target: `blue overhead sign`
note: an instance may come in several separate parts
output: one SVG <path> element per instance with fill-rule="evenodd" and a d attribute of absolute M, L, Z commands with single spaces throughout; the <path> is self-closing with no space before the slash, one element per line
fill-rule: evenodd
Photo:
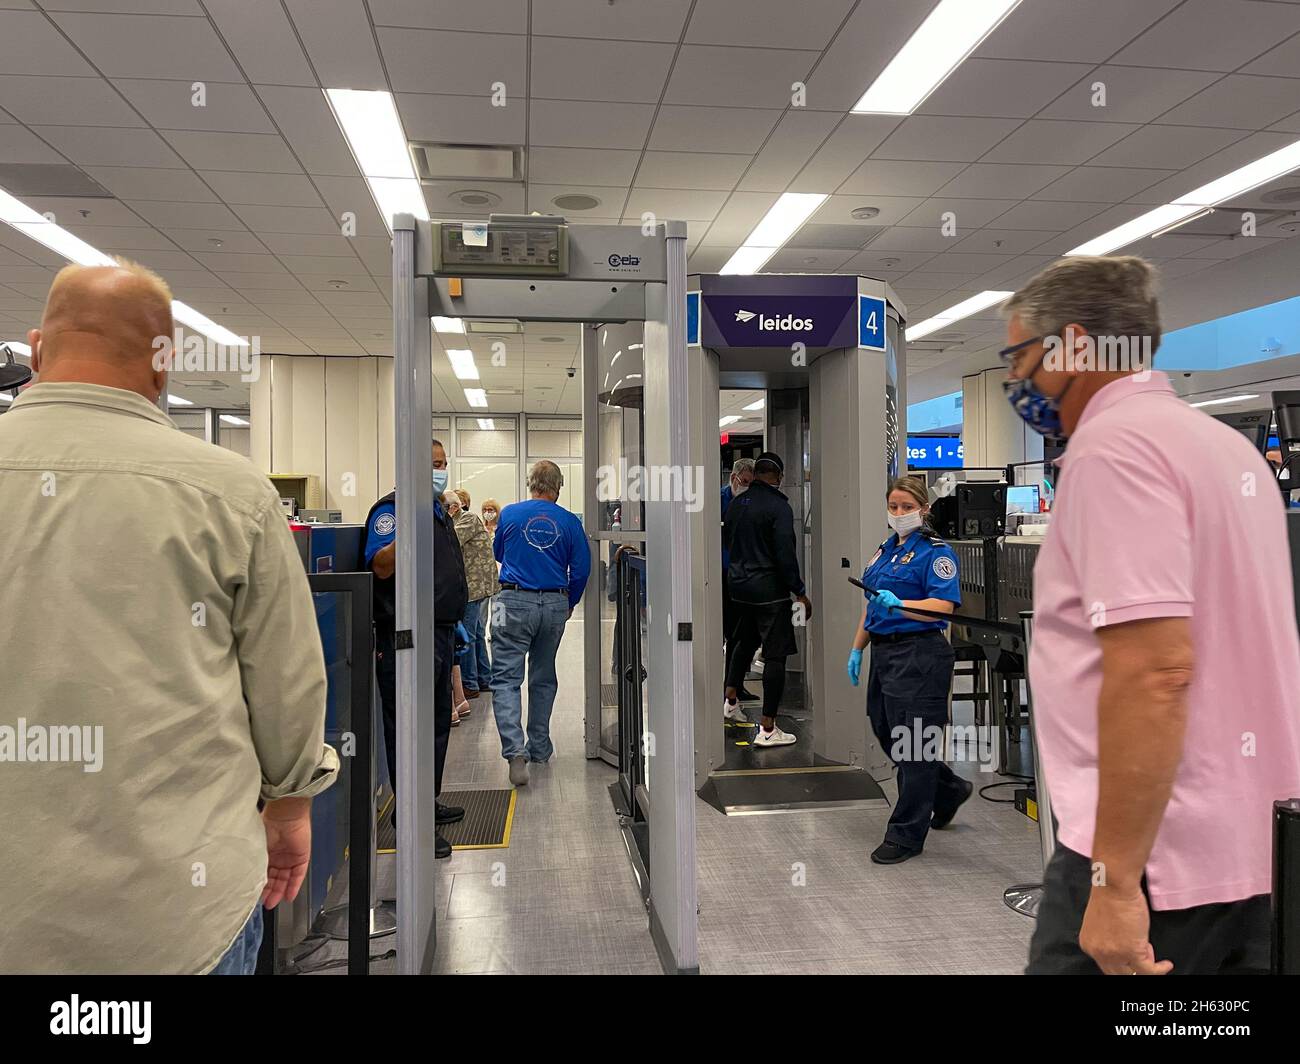
<path fill-rule="evenodd" d="M 858 347 L 881 351 L 886 351 L 885 326 L 886 316 L 884 299 L 859 294 L 858 299 Z"/>
<path fill-rule="evenodd" d="M 912 469 L 958 469 L 964 466 L 964 447 L 960 437 L 932 437 L 910 436 L 907 438 L 906 465 Z"/>
<path fill-rule="evenodd" d="M 687 346 L 700 346 L 700 307 L 701 293 L 697 291 L 691 291 L 687 293 L 686 318 Z"/>
<path fill-rule="evenodd" d="M 857 304 L 857 277 L 769 274 L 748 276 L 732 275 L 702 275 L 701 342 L 709 348 L 791 347 L 798 343 L 810 348 L 854 347 L 858 341 Z"/>

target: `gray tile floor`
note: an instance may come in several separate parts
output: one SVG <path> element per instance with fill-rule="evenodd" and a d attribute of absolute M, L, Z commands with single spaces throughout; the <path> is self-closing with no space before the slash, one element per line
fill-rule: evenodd
<path fill-rule="evenodd" d="M 1040 868 L 1037 827 L 1013 808 L 972 797 L 949 829 L 931 834 L 923 855 L 897 867 L 872 866 L 867 857 L 883 836 L 888 810 L 844 810 L 727 818 L 701 801 L 697 803 L 700 961 L 703 974 L 934 973 L 1014 973 L 1022 970 L 1033 923 L 1005 908 L 1000 897 L 1006 885 L 1037 880 Z M 518 795 L 510 846 L 505 849 L 461 851 L 439 864 L 437 973 L 654 974 L 660 970 L 607 790 L 615 770 L 584 757 L 582 742 L 582 625 L 570 623 L 558 657 L 561 691 L 555 706 L 552 730 L 558 757 L 547 766 L 532 766 L 532 781 Z M 447 799 L 457 787 L 509 786 L 487 695 L 475 700 L 473 714 L 453 731 L 444 785 Z M 953 766 L 981 786 L 999 779 L 970 763 Z M 392 857 L 380 857 L 381 894 L 391 897 Z M 376 940 L 375 955 L 390 947 L 392 938 Z M 1012 788 L 1001 788 L 991 796 L 1009 798 Z M 389 962 L 373 966 L 376 973 L 393 968 Z"/>

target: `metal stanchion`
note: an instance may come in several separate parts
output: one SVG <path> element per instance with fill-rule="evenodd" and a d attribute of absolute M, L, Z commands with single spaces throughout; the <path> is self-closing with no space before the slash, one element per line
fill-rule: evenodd
<path fill-rule="evenodd" d="M 1029 732 L 1033 750 L 1037 816 L 1044 870 L 1052 857 L 1055 847 L 1055 834 L 1050 800 L 1036 728 L 1036 718 L 1034 713 L 1032 688 L 1027 679 L 1026 685 L 1029 714 Z M 1012 910 L 1036 919 L 1043 892 L 1042 883 L 1013 885 L 1004 891 L 1004 901 Z M 1021 620 L 1027 676 L 1029 651 L 1031 643 L 1033 619 L 1032 611 L 1021 611 L 1019 615 Z"/>
<path fill-rule="evenodd" d="M 1300 975 L 1300 798 L 1274 802 L 1272 910 L 1272 969 L 1275 974 Z"/>

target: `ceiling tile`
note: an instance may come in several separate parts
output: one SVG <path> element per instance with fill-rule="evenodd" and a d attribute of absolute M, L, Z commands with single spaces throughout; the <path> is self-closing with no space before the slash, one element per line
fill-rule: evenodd
<path fill-rule="evenodd" d="M 200 178 L 188 170 L 162 169 L 128 166 L 94 166 L 85 168 L 89 175 L 121 200 L 159 200 L 192 203 L 214 203 L 219 199 Z"/>
<path fill-rule="evenodd" d="M 733 0 L 696 0 L 685 37 L 688 43 L 823 50 L 855 4 L 853 0 L 804 0 L 796 5 L 783 0 L 748 0 L 743 17 L 739 17 Z"/>
<path fill-rule="evenodd" d="M 830 224 L 855 222 L 859 224 L 877 227 L 897 224 L 916 208 L 925 202 L 925 198 L 918 196 L 884 196 L 864 195 L 832 195 L 811 218 L 813 222 Z M 851 211 L 862 206 L 876 207 L 880 214 L 870 219 L 858 220 L 852 218 Z"/>
<path fill-rule="evenodd" d="M 1039 117 L 1070 120 L 1144 123 L 1154 119 L 1217 80 L 1218 74 L 1203 71 L 1115 66 L 1101 66 L 1093 70 L 1043 112 Z M 1096 91 L 1093 86 L 1099 83 L 1104 87 L 1104 106 L 1095 106 Z"/>
<path fill-rule="evenodd" d="M 1065 175 L 1033 195 L 1034 199 L 1065 201 L 1083 201 L 1101 203 L 1121 202 L 1169 176 L 1170 170 L 1105 166 L 1080 166 L 1071 170 Z"/>
<path fill-rule="evenodd" d="M 160 135 L 149 129 L 75 126 L 35 126 L 35 131 L 69 159 L 81 166 L 102 166 L 170 168 L 184 170 L 185 163 Z"/>
<path fill-rule="evenodd" d="M 175 244 L 156 228 L 142 225 L 129 226 L 87 225 L 77 220 L 65 220 L 64 226 L 81 239 L 106 252 L 128 252 L 144 250 L 175 250 Z"/>
<path fill-rule="evenodd" d="M 648 146 L 656 150 L 673 151 L 710 151 L 753 155 L 771 132 L 781 117 L 781 111 L 774 109 L 699 107 L 665 105 L 658 111 Z"/>
<path fill-rule="evenodd" d="M 1022 118 L 1030 118 L 1093 68 L 1087 64 L 970 58 L 960 65 L 921 105 L 917 113 L 929 115 Z"/>
<path fill-rule="evenodd" d="M 204 6 L 251 83 L 316 86 L 316 81 L 293 28 L 279 0 L 205 0 Z"/>
<path fill-rule="evenodd" d="M 0 105 L 26 125 L 127 126 L 138 127 L 144 125 L 143 121 L 113 90 L 109 82 L 97 77 L 28 76 L 5 74 L 0 77 Z"/>
<path fill-rule="evenodd" d="M 183 158 L 196 170 L 219 170 L 274 173 L 301 173 L 301 168 L 280 136 L 263 134 L 215 132 L 165 131 L 163 135 Z"/>
<path fill-rule="evenodd" d="M 532 39 L 530 93 L 536 98 L 654 103 L 659 101 L 674 53 L 674 47 L 667 44 L 613 40 L 594 40 L 536 36 Z M 484 81 L 483 76 L 477 73 L 466 81 L 472 84 Z M 522 59 L 509 72 L 523 70 Z M 762 105 L 750 99 L 744 103 L 751 106 Z M 519 81 L 518 77 L 506 78 L 503 73 L 502 80 Z M 717 103 L 725 101 L 707 100 L 700 102 Z M 483 91 L 491 91 L 485 82 Z M 521 84 L 516 92 L 524 92 Z"/>
<path fill-rule="evenodd" d="M 849 176 L 859 169 L 865 158 L 898 127 L 900 121 L 896 116 L 855 115 L 849 114 L 830 135 L 801 169 L 789 189 L 796 192 L 830 193 L 838 189 Z"/>
<path fill-rule="evenodd" d="M 272 174 L 219 171 L 203 171 L 200 175 L 222 200 L 230 204 L 246 204 L 303 207 L 316 207 L 322 205 L 321 197 L 308 177 L 300 174 Z"/>
<path fill-rule="evenodd" d="M 871 249 L 882 253 L 893 252 L 909 252 L 934 254 L 952 249 L 959 241 L 964 234 L 951 236 L 945 235 L 939 226 L 892 226 L 872 240 L 870 244 Z"/>
<path fill-rule="evenodd" d="M 7 74 L 45 74 L 54 71 L 62 75 L 97 75 L 94 69 L 39 11 L 0 10 L 0 70 Z"/>
<path fill-rule="evenodd" d="M 816 52 L 769 48 L 759 49 L 685 44 L 677 55 L 665 98 L 666 103 L 738 107 L 785 108 L 791 103 L 791 84 L 806 78 L 818 56 Z"/>
<path fill-rule="evenodd" d="M 1232 71 L 1249 62 L 1300 30 L 1300 5 L 1256 2 L 1252 0 L 1188 0 L 1114 56 L 1114 61 L 1119 64 Z"/>
<path fill-rule="evenodd" d="M 168 228 L 163 231 L 170 240 L 183 249 L 191 251 L 224 251 L 234 253 L 264 253 L 268 248 L 252 233 L 223 230 L 177 228 Z M 212 241 L 220 241 L 220 246 L 216 245 Z"/>
<path fill-rule="evenodd" d="M 151 224 L 165 229 L 173 227 L 182 228 L 226 229 L 243 230 L 244 226 L 227 206 L 217 203 L 182 203 L 139 201 L 131 201 L 126 205 Z"/>
<path fill-rule="evenodd" d="M 213 82 L 207 84 L 202 97 L 193 91 L 189 82 L 131 79 L 117 79 L 114 84 L 153 126 L 160 129 L 205 130 L 257 133 L 270 133 L 275 131 L 261 104 L 247 85 Z M 196 98 L 203 101 L 201 106 L 195 104 Z"/>
<path fill-rule="evenodd" d="M 351 214 L 357 236 L 390 239 L 389 231 L 379 214 L 367 185 L 361 178 L 326 177 L 313 177 L 314 182 L 323 197 L 335 220 L 334 231 L 340 231 L 345 213 Z"/>
<path fill-rule="evenodd" d="M 756 192 L 783 192 L 809 156 L 815 152 L 839 121 L 841 116 L 826 112 L 794 110 L 785 114 L 738 185 L 741 190 Z"/>
<path fill-rule="evenodd" d="M 1242 138 L 1243 132 L 1234 130 L 1206 129 L 1196 127 L 1148 125 L 1092 158 L 1091 164 L 1108 166 L 1183 169 Z"/>
<path fill-rule="evenodd" d="M 807 105 L 811 110 L 848 111 L 930 13 L 934 5 L 903 0 L 875 0 L 871 3 L 859 3 L 835 39 L 823 54 L 816 70 L 807 77 Z"/>
<path fill-rule="evenodd" d="M 443 143 L 521 145 L 525 142 L 526 107 L 521 106 L 494 107 L 489 93 L 478 96 L 463 96 L 403 93 L 397 96 L 399 112 L 408 139 Z"/>
<path fill-rule="evenodd" d="M 384 73 L 364 3 L 359 0 L 285 0 L 290 16 L 320 82 L 324 87 L 381 90 L 390 88 Z M 437 62 L 428 64 L 437 67 L 445 61 L 445 53 L 440 53 Z M 394 77 L 392 88 L 401 88 Z"/>
<path fill-rule="evenodd" d="M 624 212 L 624 218 L 637 219 L 649 211 L 661 220 L 683 220 L 689 222 L 710 221 L 718 212 L 726 196 L 724 192 L 698 191 L 683 191 L 648 189 L 633 189 Z"/>
<path fill-rule="evenodd" d="M 878 159 L 976 161 L 1022 123 L 1013 119 L 981 118 L 965 118 L 911 115 L 899 127 L 873 154 Z"/>
<path fill-rule="evenodd" d="M 532 32 L 536 35 L 587 37 L 602 40 L 623 39 L 676 42 L 681 38 L 686 16 L 695 0 L 657 0 L 652 4 L 594 4 L 587 0 L 547 0 L 544 4 L 534 4 Z"/>
<path fill-rule="evenodd" d="M 1222 79 L 1160 117 L 1159 123 L 1257 130 L 1265 128 L 1300 109 L 1300 78 L 1271 77 L 1234 74 Z"/>
<path fill-rule="evenodd" d="M 524 34 L 528 31 L 528 0 L 477 0 L 471 5 L 458 0 L 369 0 L 370 11 L 375 25 L 466 31 Z"/>
<path fill-rule="evenodd" d="M 174 78 L 190 84 L 196 81 L 243 81 L 242 76 L 212 26 L 204 19 L 174 16 L 55 12 L 50 17 L 107 77 L 130 77 L 146 72 L 157 78 Z M 70 72 L 60 65 L 57 69 L 62 73 Z"/>
<path fill-rule="evenodd" d="M 254 233 L 297 233 L 331 235 L 340 232 L 340 225 L 326 208 L 304 208 L 249 205 L 239 205 L 234 208 L 236 214 Z"/>
<path fill-rule="evenodd" d="M 1020 164 L 974 163 L 942 187 L 942 194 L 946 196 L 977 198 L 989 198 L 1028 197 L 1068 172 L 1068 166 Z"/>
<path fill-rule="evenodd" d="M 1263 131 L 1243 136 L 1239 131 L 1205 131 L 1205 133 L 1232 134 L 1234 142 L 1164 180 L 1153 185 L 1131 198 L 1130 202 L 1136 204 L 1166 203 L 1203 184 L 1221 177 L 1270 153 L 1295 142 L 1296 137 L 1282 133 Z M 1152 126 L 1151 130 L 1179 128 Z"/>
<path fill-rule="evenodd" d="M 648 151 L 641 160 L 641 164 L 636 173 L 636 185 L 641 188 L 689 188 L 731 190 L 749 162 L 748 155 L 714 155 L 702 152 Z"/>
<path fill-rule="evenodd" d="M 700 235 L 709 244 L 718 245 L 739 246 L 777 200 L 776 194 L 759 192 L 735 192 L 728 199 L 706 230 L 701 230 Z"/>
<path fill-rule="evenodd" d="M 49 196 L 27 196 L 24 201 L 33 209 L 43 214 L 49 212 L 55 215 L 56 220 L 67 220 L 79 217 L 93 224 L 109 226 L 140 226 L 150 222 L 137 212 L 133 212 L 127 205 L 112 199 L 55 197 Z M 4 233 L 0 231 L 0 243 L 6 243 Z M 31 243 L 24 236 L 23 243 Z"/>
<path fill-rule="evenodd" d="M 587 186 L 567 183 L 556 185 L 528 182 L 527 197 L 530 210 L 552 211 L 564 215 L 570 223 L 598 218 L 612 219 L 616 222 L 627 194 L 627 187 L 603 186 Z M 590 195 L 601 202 L 589 211 L 578 211 L 571 208 L 556 208 L 552 202 L 556 197 L 573 194 Z"/>
<path fill-rule="evenodd" d="M 640 157 L 640 152 L 613 149 L 558 148 L 535 148 L 530 154 L 528 169 L 528 179 L 548 184 L 578 183 L 626 186 L 630 183 Z"/>
<path fill-rule="evenodd" d="M 655 112 L 653 104 L 614 103 L 587 101 L 533 99 L 529 105 L 530 143 L 534 146 L 546 146 L 639 149 L 644 146 Z M 681 147 L 676 144 L 656 145 L 656 147 Z"/>
<path fill-rule="evenodd" d="M 954 250 L 965 252 L 971 251 L 1020 255 L 1033 250 L 1044 241 L 1046 235 L 1037 231 L 992 227 L 984 227 L 958 240 Z M 899 230 L 909 232 L 922 232 L 923 230 L 910 230 Z"/>
<path fill-rule="evenodd" d="M 987 225 L 1017 204 L 1016 200 L 964 199 L 938 195 L 926 201 L 904 218 L 901 224 L 908 226 L 931 226 L 938 229 L 946 223 L 945 215 L 950 213 L 955 216 L 955 223 L 958 234 Z"/>
<path fill-rule="evenodd" d="M 801 272 L 816 273 L 838 270 L 857 254 L 853 250 L 832 250 L 817 248 L 803 248 L 786 246 L 776 252 L 764 267 L 765 272 Z"/>
<path fill-rule="evenodd" d="M 1091 122 L 1086 123 L 1051 120 L 1030 120 L 1023 125 L 984 156 L 984 161 L 1014 163 L 1081 164 L 1141 127 L 1130 124 Z"/>
<path fill-rule="evenodd" d="M 976 57 L 1089 62 L 1104 62 L 1116 51 L 1179 4 L 1182 0 L 1090 0 L 1086 5 L 1074 0 L 1035 0 L 1019 5 L 989 36 L 974 53 Z"/>
<path fill-rule="evenodd" d="M 345 248 L 349 254 L 325 256 L 309 255 L 304 256 L 284 255 L 279 256 L 281 262 L 305 284 L 309 277 L 340 278 L 348 279 L 350 288 L 355 289 L 359 287 L 371 288 L 367 271 L 364 264 L 349 248 Z M 359 278 L 364 278 L 367 283 L 363 286 Z"/>
<path fill-rule="evenodd" d="M 1300 69 L 1300 34 L 1285 41 L 1242 68 L 1242 73 L 1264 75 L 1273 75 L 1285 77 L 1295 77 Z"/>
<path fill-rule="evenodd" d="M 56 164 L 65 162 L 64 156 L 23 126 L 15 124 L 0 125 L 0 159 L 7 163 L 32 164 Z"/>
<path fill-rule="evenodd" d="M 308 172 L 314 175 L 327 175 L 345 177 L 359 177 L 359 172 L 347 143 L 322 92 L 318 89 L 259 85 L 256 90 L 277 124 L 294 153 Z"/>
<path fill-rule="evenodd" d="M 926 197 L 935 193 L 949 181 L 967 168 L 966 164 L 957 162 L 913 162 L 870 159 L 844 181 L 838 190 L 838 194 Z"/>
<path fill-rule="evenodd" d="M 1105 205 L 1083 202 L 1062 202 L 1033 200 L 1023 202 L 1013 207 L 998 218 L 996 228 L 1015 230 L 1032 230 L 1050 232 L 1062 232 L 1081 224 L 1105 210 Z M 1136 217 L 1136 212 L 1130 211 Z"/>

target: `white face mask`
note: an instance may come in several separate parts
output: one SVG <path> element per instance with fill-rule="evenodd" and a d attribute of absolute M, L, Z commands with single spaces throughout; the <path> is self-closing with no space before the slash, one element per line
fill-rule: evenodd
<path fill-rule="evenodd" d="M 921 511 L 917 510 L 909 513 L 896 516 L 890 513 L 887 519 L 890 527 L 901 537 L 907 536 L 919 529 L 923 522 Z"/>
<path fill-rule="evenodd" d="M 733 487 L 733 497 L 738 496 L 748 490 L 749 484 L 747 483 L 742 483 Z"/>

